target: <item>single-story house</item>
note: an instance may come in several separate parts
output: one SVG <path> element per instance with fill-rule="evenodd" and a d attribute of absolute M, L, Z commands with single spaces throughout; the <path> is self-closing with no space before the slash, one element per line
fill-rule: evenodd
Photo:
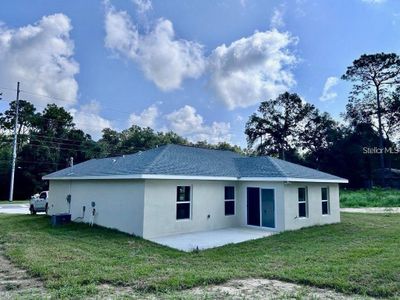
<path fill-rule="evenodd" d="M 248 157 L 229 151 L 214 150 L 174 145 L 167 145 L 129 155 L 100 159 L 93 159 L 42 177 L 49 182 L 49 215 L 71 212 L 72 220 L 90 223 L 112 228 L 148 239 L 172 235 L 244 226 L 267 229 L 273 231 L 281 231 L 298 229 L 303 227 L 340 222 L 339 201 L 339 183 L 348 183 L 345 179 L 302 166 L 271 157 Z"/>
<path fill-rule="evenodd" d="M 372 171 L 372 177 L 370 181 L 368 182 L 370 183 L 368 187 L 370 188 L 377 185 L 380 186 L 388 187 L 393 188 L 400 189 L 400 169 L 390 168 L 385 168 L 383 172 L 384 180 L 384 182 L 382 182 L 382 169 L 376 169 Z"/>

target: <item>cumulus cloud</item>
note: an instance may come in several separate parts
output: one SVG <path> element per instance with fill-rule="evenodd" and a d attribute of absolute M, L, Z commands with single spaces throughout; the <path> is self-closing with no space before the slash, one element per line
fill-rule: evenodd
<path fill-rule="evenodd" d="M 212 53 L 210 57 L 210 64 L 211 78 L 210 83 L 217 95 L 229 109 L 233 109 L 237 107 L 247 107 L 267 99 L 274 98 L 283 92 L 289 89 L 296 83 L 291 68 L 297 61 L 296 56 L 288 48 L 297 42 L 297 39 L 293 37 L 287 32 L 280 32 L 273 28 L 272 30 L 263 32 L 255 32 L 252 36 L 240 39 L 227 46 L 224 44 L 216 48 Z"/>
<path fill-rule="evenodd" d="M 205 124 L 202 116 L 196 112 L 195 108 L 186 104 L 185 106 L 179 109 L 174 111 L 166 116 L 168 123 L 167 128 L 187 138 L 192 141 L 200 141 L 205 140 L 210 143 L 216 143 L 224 141 L 230 142 L 231 138 L 230 127 L 230 123 L 220 122 L 214 122 L 210 125 Z"/>
<path fill-rule="evenodd" d="M 74 50 L 74 46 L 73 42 L 70 38 L 69 34 L 72 29 L 71 21 L 65 14 L 55 14 L 43 17 L 36 23 L 15 29 L 9 28 L 4 25 L 0 24 L 0 80 L 4 86 L 14 87 L 17 81 L 21 81 L 21 89 L 31 92 L 29 95 L 29 100 L 36 104 L 42 105 L 52 102 L 69 107 L 76 103 L 78 92 L 78 84 L 74 77 L 79 71 L 79 65 L 73 58 Z"/>
<path fill-rule="evenodd" d="M 274 9 L 273 14 L 271 20 L 271 25 L 270 23 L 271 28 L 279 28 L 285 26 L 285 21 L 284 23 L 283 17 L 284 13 L 283 6 Z"/>
<path fill-rule="evenodd" d="M 106 32 L 105 46 L 121 57 L 132 61 L 140 67 L 146 78 L 154 82 L 157 87 L 164 91 L 170 91 L 181 87 L 183 81 L 188 78 L 199 78 L 206 70 L 209 77 L 209 85 L 216 95 L 218 99 L 230 109 L 241 107 L 247 107 L 267 99 L 274 98 L 296 84 L 292 70 L 297 61 L 296 55 L 291 51 L 291 47 L 297 43 L 297 39 L 287 32 L 280 32 L 276 28 L 284 26 L 283 17 L 284 6 L 280 6 L 275 10 L 271 22 L 272 30 L 261 32 L 256 32 L 251 36 L 242 38 L 233 42 L 229 45 L 224 44 L 214 49 L 208 57 L 204 57 L 203 46 L 196 42 L 176 38 L 173 25 L 169 20 L 159 19 L 145 32 L 141 32 L 126 11 L 118 11 L 107 2 L 106 6 L 105 25 Z"/>
<path fill-rule="evenodd" d="M 142 14 L 147 12 L 148 11 L 152 9 L 152 2 L 149 0 L 132 0 L 132 2 L 136 5 L 138 13 Z"/>
<path fill-rule="evenodd" d="M 74 119 L 74 122 L 78 128 L 91 135 L 93 139 L 98 140 L 102 135 L 102 129 L 107 128 L 112 128 L 112 122 L 100 116 L 100 112 L 101 108 L 99 102 L 94 100 L 89 103 L 84 105 L 83 105 L 78 109 L 74 108 L 69 110 Z"/>
<path fill-rule="evenodd" d="M 203 46 L 196 42 L 176 38 L 172 22 L 165 19 L 158 19 L 150 30 L 144 33 L 139 33 L 137 26 L 133 23 L 126 11 L 118 11 L 109 4 L 106 5 L 105 28 L 106 32 L 105 43 L 106 47 L 139 65 L 147 79 L 153 81 L 157 87 L 164 91 L 168 91 L 180 88 L 183 81 L 188 78 L 198 78 L 204 71 L 206 62 L 203 53 Z"/>
<path fill-rule="evenodd" d="M 129 118 L 129 126 L 133 125 L 137 125 L 141 127 L 145 127 L 156 128 L 156 121 L 160 114 L 158 108 L 155 104 L 153 104 L 144 110 L 139 114 L 132 113 Z"/>
<path fill-rule="evenodd" d="M 337 97 L 337 93 L 333 91 L 332 92 L 332 88 L 338 84 L 339 80 L 337 77 L 336 77 L 330 76 L 332 77 L 328 77 L 324 85 L 323 89 L 322 94 L 319 99 L 322 101 L 325 101 L 332 100 Z"/>
<path fill-rule="evenodd" d="M 380 4 L 386 2 L 386 0 L 362 0 L 362 2 L 373 4 Z"/>

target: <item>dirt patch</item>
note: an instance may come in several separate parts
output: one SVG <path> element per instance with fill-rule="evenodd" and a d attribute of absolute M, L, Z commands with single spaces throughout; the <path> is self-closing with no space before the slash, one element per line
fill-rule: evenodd
<path fill-rule="evenodd" d="M 87 299 L 197 299 L 230 299 L 234 300 L 245 299 L 329 299 L 341 300 L 360 299 L 375 299 L 357 295 L 346 295 L 330 290 L 307 286 L 275 280 L 263 279 L 242 279 L 240 280 L 232 280 L 220 285 L 213 285 L 174 292 L 166 294 L 143 294 L 139 293 L 130 287 L 120 287 L 104 284 L 97 287 L 99 291 L 98 295 Z M 0 247 L 0 299 L 4 300 L 13 299 L 48 299 L 50 297 L 40 280 L 31 277 L 26 271 L 19 268 L 14 265 L 5 257 Z"/>
<path fill-rule="evenodd" d="M 204 287 L 199 287 L 191 289 L 163 294 L 139 294 L 129 287 L 117 287 L 109 285 L 101 285 L 99 297 L 109 299 L 145 299 L 149 300 L 162 299 L 179 299 L 183 300 L 208 299 L 222 300 L 224 299 L 235 300 L 252 299 L 250 300 L 265 299 L 272 299 L 276 300 L 285 299 L 310 299 L 314 300 L 318 299 L 339 300 L 353 300 L 355 299 L 372 300 L 376 298 L 357 295 L 347 295 L 330 290 L 290 283 L 277 280 L 261 279 L 243 279 L 239 280 L 232 280 L 220 285 L 212 285 Z"/>
<path fill-rule="evenodd" d="M 363 297 L 356 295 L 346 295 L 330 290 L 279 281 L 278 280 L 260 279 L 244 279 L 242 280 L 232 280 L 223 285 L 211 286 L 203 288 L 197 288 L 190 290 L 188 297 L 191 293 L 192 296 L 201 298 L 208 297 L 212 299 L 333 299 L 337 300 L 358 299 L 372 299 L 374 298 Z"/>
<path fill-rule="evenodd" d="M 40 299 L 47 298 L 45 290 L 41 281 L 38 280 L 31 277 L 26 271 L 16 267 L 6 258 L 4 256 L 2 249 L 0 249 L 0 299 L 18 299 L 25 298 L 36 299 L 34 298 Z"/>

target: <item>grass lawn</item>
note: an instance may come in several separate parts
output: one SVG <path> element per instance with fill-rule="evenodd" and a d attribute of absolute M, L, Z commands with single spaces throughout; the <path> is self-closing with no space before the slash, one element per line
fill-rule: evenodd
<path fill-rule="evenodd" d="M 400 207 L 400 190 L 394 189 L 388 189 L 374 188 L 370 190 L 363 190 L 365 189 L 357 190 L 340 190 L 340 203 L 341 207 Z"/>
<path fill-rule="evenodd" d="M 342 214 L 342 223 L 315 227 L 284 233 L 266 238 L 194 253 L 184 253 L 151 243 L 147 241 L 110 230 L 97 227 L 91 228 L 82 224 L 75 224 L 54 228 L 49 225 L 49 218 L 45 216 L 0 215 L 0 245 L 11 260 L 28 270 L 33 275 L 41 277 L 54 297 L 68 297 L 75 298 L 96 294 L 100 285 L 130 286 L 139 293 L 173 293 L 178 290 L 197 286 L 223 282 L 234 278 L 259 277 L 277 279 L 322 287 L 328 287 L 346 293 L 356 293 L 375 296 L 400 296 L 400 261 L 399 256 L 400 234 L 400 214 L 382 215 L 360 214 Z"/>

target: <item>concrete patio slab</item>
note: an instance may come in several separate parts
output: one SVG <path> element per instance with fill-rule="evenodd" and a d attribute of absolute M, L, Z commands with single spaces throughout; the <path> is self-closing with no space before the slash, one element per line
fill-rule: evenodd
<path fill-rule="evenodd" d="M 189 252 L 197 249 L 202 250 L 222 246 L 227 244 L 244 242 L 245 241 L 267 237 L 275 233 L 267 230 L 254 228 L 242 227 L 236 227 L 234 228 L 230 228 L 208 231 L 172 235 L 164 237 L 149 239 L 154 242 L 163 245 L 183 251 Z"/>

